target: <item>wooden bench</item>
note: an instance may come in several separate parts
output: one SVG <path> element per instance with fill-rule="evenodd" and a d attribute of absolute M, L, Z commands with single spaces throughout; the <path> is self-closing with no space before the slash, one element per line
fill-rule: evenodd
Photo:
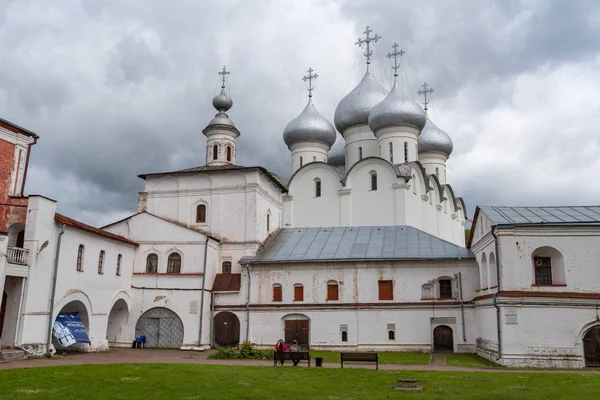
<path fill-rule="evenodd" d="M 344 366 L 344 362 L 352 361 L 357 362 L 373 362 L 376 364 L 376 368 L 378 371 L 378 353 L 368 352 L 363 353 L 353 352 L 348 353 L 340 353 L 341 361 L 341 368 L 345 367 Z"/>
<path fill-rule="evenodd" d="M 278 361 L 291 360 L 304 360 L 308 362 L 308 367 L 310 367 L 310 352 L 278 352 L 274 351 L 274 366 L 276 366 Z"/>

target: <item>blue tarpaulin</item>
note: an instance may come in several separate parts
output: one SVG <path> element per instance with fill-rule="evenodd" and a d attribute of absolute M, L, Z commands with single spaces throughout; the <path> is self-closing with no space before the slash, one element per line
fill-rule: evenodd
<path fill-rule="evenodd" d="M 53 335 L 62 347 L 67 347 L 77 343 L 85 343 L 90 344 L 90 341 L 84 325 L 77 313 L 60 313 L 56 319 L 53 328 Z"/>

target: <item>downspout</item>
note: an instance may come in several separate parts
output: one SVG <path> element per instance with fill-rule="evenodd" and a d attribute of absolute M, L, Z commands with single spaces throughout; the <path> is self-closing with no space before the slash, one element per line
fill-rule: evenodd
<path fill-rule="evenodd" d="M 496 309 L 497 325 L 497 331 L 498 353 L 496 360 L 500 360 L 502 357 L 502 336 L 501 315 L 501 311 L 497 301 L 497 297 L 500 292 L 501 288 L 500 275 L 500 265 L 499 260 L 500 256 L 498 252 L 499 247 L 498 242 L 498 238 L 495 232 L 497 225 L 492 225 L 491 232 L 494 238 L 495 248 L 496 257 L 495 258 L 496 265 L 497 285 L 496 291 L 493 295 L 493 304 Z"/>
<path fill-rule="evenodd" d="M 25 168 L 23 179 L 21 187 L 20 196 L 22 197 L 23 195 L 26 181 L 28 168 L 29 164 L 31 149 L 32 145 L 36 145 L 38 138 L 36 137 L 35 136 L 33 142 L 29 143 L 28 146 Z"/>
<path fill-rule="evenodd" d="M 210 347 L 213 348 L 214 346 L 214 330 L 213 326 L 214 316 L 214 310 L 215 294 L 212 290 L 211 293 L 211 309 L 210 328 Z"/>
<path fill-rule="evenodd" d="M 203 279 L 201 292 L 201 296 L 199 328 L 199 335 L 198 346 L 202 346 L 202 342 L 203 320 L 204 300 L 205 294 L 206 272 L 207 266 L 207 254 L 209 238 L 207 235 L 206 237 L 204 249 L 204 254 Z"/>
<path fill-rule="evenodd" d="M 461 313 L 462 329 L 462 333 L 463 341 L 466 342 L 465 322 L 464 313 L 463 291 L 462 280 L 462 274 L 460 271 L 458 275 L 459 279 L 459 289 L 460 299 Z"/>
<path fill-rule="evenodd" d="M 251 276 L 250 271 L 250 264 L 247 264 L 246 266 L 248 277 L 247 293 L 246 310 L 247 317 L 246 322 L 246 341 L 249 341 L 250 319 L 250 311 L 249 307 L 250 301 Z"/>
<path fill-rule="evenodd" d="M 56 246 L 54 263 L 52 283 L 49 312 L 48 320 L 47 337 L 47 355 L 50 355 L 50 350 L 49 350 L 52 345 L 52 340 L 53 316 L 54 310 L 55 298 L 57 279 L 59 261 L 60 245 L 61 247 L 62 236 L 65 232 L 65 225 L 63 224 L 57 238 L 57 242 Z"/>

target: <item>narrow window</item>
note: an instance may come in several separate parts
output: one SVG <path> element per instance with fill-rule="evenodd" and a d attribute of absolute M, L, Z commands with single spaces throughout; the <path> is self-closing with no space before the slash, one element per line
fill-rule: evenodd
<path fill-rule="evenodd" d="M 452 297 L 452 283 L 451 279 L 440 279 L 439 282 L 440 295 L 440 299 L 451 299 Z"/>
<path fill-rule="evenodd" d="M 83 265 L 84 249 L 84 245 L 80 244 L 78 250 L 77 261 L 76 270 L 79 272 L 83 272 Z"/>
<path fill-rule="evenodd" d="M 227 146 L 226 154 L 227 160 L 227 161 L 231 161 L 232 157 L 232 150 L 231 146 Z"/>
<path fill-rule="evenodd" d="M 266 216 L 266 226 L 267 232 L 270 232 L 270 216 L 269 212 Z"/>
<path fill-rule="evenodd" d="M 173 252 L 168 256 L 167 273 L 180 273 L 181 271 L 181 257 L 179 253 Z"/>
<path fill-rule="evenodd" d="M 371 190 L 377 190 L 377 173 L 375 172 L 371 172 Z"/>
<path fill-rule="evenodd" d="M 389 144 L 389 149 L 390 163 L 394 164 L 393 163 L 393 144 L 391 141 Z"/>
<path fill-rule="evenodd" d="M 119 276 L 121 275 L 121 269 L 122 255 L 120 254 L 118 254 L 117 260 L 116 271 L 116 275 Z"/>
<path fill-rule="evenodd" d="M 394 341 L 395 339 L 395 331 L 391 330 L 389 331 L 388 332 L 388 338 L 390 341 Z"/>
<path fill-rule="evenodd" d="M 317 161 L 317 157 L 315 156 L 313 156 L 313 162 L 316 162 Z"/>
<path fill-rule="evenodd" d="M 535 285 L 552 285 L 551 257 L 534 257 L 535 275 Z"/>
<path fill-rule="evenodd" d="M 345 331 L 341 331 L 341 341 L 343 342 L 347 342 L 348 340 L 348 336 L 347 331 L 343 330 Z"/>
<path fill-rule="evenodd" d="M 231 274 L 231 268 L 232 264 L 231 261 L 226 261 L 222 262 L 222 273 L 225 274 Z"/>
<path fill-rule="evenodd" d="M 382 149 L 380 144 L 379 146 L 379 154 L 380 158 L 382 154 Z"/>
<path fill-rule="evenodd" d="M 206 223 L 206 205 L 204 204 L 199 204 L 196 208 L 196 223 Z"/>
<path fill-rule="evenodd" d="M 404 161 L 405 163 L 408 162 L 408 146 L 407 142 L 404 142 Z"/>
<path fill-rule="evenodd" d="M 295 284 L 294 287 L 294 301 L 303 301 L 304 299 L 303 285 L 301 284 Z"/>
<path fill-rule="evenodd" d="M 146 265 L 146 272 L 149 273 L 156 273 L 158 268 L 158 256 L 156 253 L 152 253 L 147 256 Z"/>
<path fill-rule="evenodd" d="M 327 284 L 327 300 L 339 300 L 339 290 L 338 283 L 335 281 L 329 281 Z"/>
<path fill-rule="evenodd" d="M 363 156 L 363 152 L 362 147 L 359 147 L 359 160 L 362 160 Z"/>
<path fill-rule="evenodd" d="M 98 267 L 98 274 L 103 274 L 103 267 L 105 252 L 104 250 L 101 250 L 99 254 Z"/>
<path fill-rule="evenodd" d="M 321 197 L 321 180 L 317 178 L 315 181 L 315 197 Z"/>
<path fill-rule="evenodd" d="M 218 157 L 218 147 L 215 143 L 215 145 L 213 145 L 213 160 L 216 160 Z"/>
<path fill-rule="evenodd" d="M 273 301 L 282 301 L 282 287 L 280 284 L 277 284 L 273 285 Z"/>
<path fill-rule="evenodd" d="M 300 156 L 300 167 L 304 166 L 303 165 L 303 158 L 304 157 Z"/>
<path fill-rule="evenodd" d="M 393 300 L 393 283 L 390 279 L 385 281 L 380 281 L 378 282 L 379 294 L 379 300 Z"/>

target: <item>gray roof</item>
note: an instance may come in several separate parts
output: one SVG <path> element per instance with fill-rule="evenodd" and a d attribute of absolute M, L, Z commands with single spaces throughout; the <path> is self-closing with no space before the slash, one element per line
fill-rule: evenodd
<path fill-rule="evenodd" d="M 473 253 L 465 247 L 461 247 L 409 226 L 366 226 L 364 227 L 331 227 L 309 228 L 284 228 L 273 238 L 268 242 L 264 248 L 251 263 L 311 262 L 366 260 L 422 260 L 443 259 L 474 258 Z"/>
<path fill-rule="evenodd" d="M 596 223 L 600 222 L 600 206 L 567 206 L 545 207 L 519 207 L 497 206 L 481 206 L 478 208 L 496 224 L 500 225 L 507 224 L 541 224 L 545 223 L 552 224 L 563 224 Z"/>

